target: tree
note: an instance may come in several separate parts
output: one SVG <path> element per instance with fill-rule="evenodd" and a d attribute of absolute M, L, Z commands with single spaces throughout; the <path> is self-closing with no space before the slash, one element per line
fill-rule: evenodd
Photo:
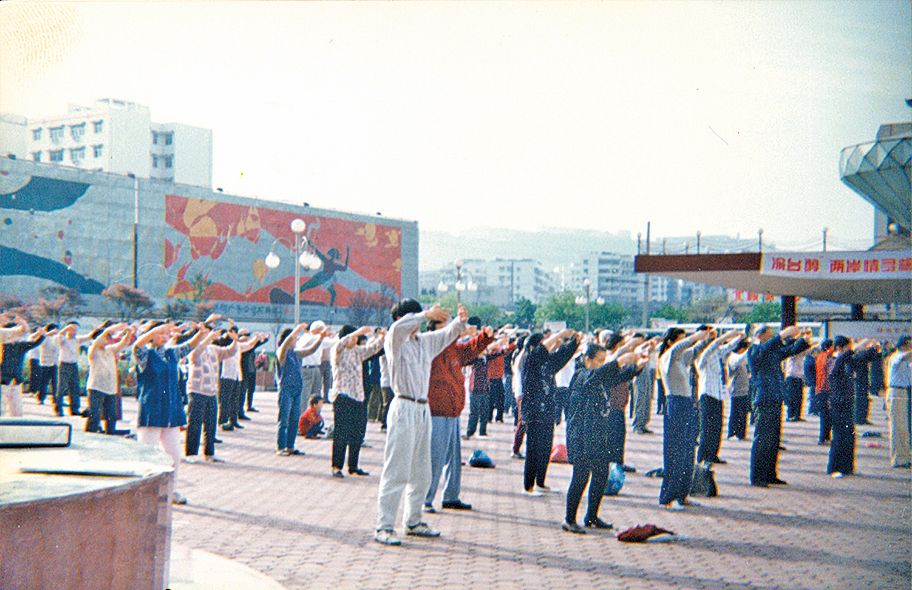
<path fill-rule="evenodd" d="M 688 315 L 688 310 L 673 306 L 665 302 L 662 306 L 649 314 L 649 319 L 660 318 L 682 323 L 686 322 Z"/>
<path fill-rule="evenodd" d="M 536 326 L 541 326 L 548 322 L 566 322 L 568 328 L 581 331 L 585 326 L 585 312 L 583 307 L 577 304 L 575 294 L 569 291 L 565 291 L 554 295 L 537 307 L 534 316 Z"/>
<path fill-rule="evenodd" d="M 115 283 L 103 291 L 102 295 L 114 302 L 118 309 L 122 321 L 129 322 L 150 311 L 154 306 L 154 301 L 143 291 L 124 284 Z"/>
<path fill-rule="evenodd" d="M 192 308 L 190 304 L 181 299 L 177 299 L 172 303 L 165 304 L 164 313 L 165 317 L 171 320 L 181 320 L 188 315 Z"/>
<path fill-rule="evenodd" d="M 690 307 L 687 320 L 693 323 L 713 323 L 719 321 L 726 315 L 729 308 L 729 302 L 725 295 L 704 298 L 697 301 Z"/>
<path fill-rule="evenodd" d="M 378 324 L 382 322 L 384 312 L 392 307 L 392 300 L 387 296 L 380 292 L 368 293 L 361 288 L 354 292 L 350 298 L 348 308 L 349 319 L 353 324 L 358 326 L 369 325 L 374 323 Z"/>
<path fill-rule="evenodd" d="M 512 321 L 516 326 L 518 328 L 523 328 L 530 329 L 535 321 L 536 306 L 527 299 L 523 297 L 516 302 L 515 305 L 516 309 L 512 317 Z"/>
<path fill-rule="evenodd" d="M 489 325 L 496 328 L 503 325 L 506 320 L 506 314 L 495 305 L 490 304 L 471 305 L 467 306 L 467 311 L 470 317 L 475 316 L 479 318 L 483 326 Z"/>
<path fill-rule="evenodd" d="M 781 321 L 781 303 L 773 302 L 764 302 L 754 305 L 751 311 L 741 317 L 740 321 L 750 324 L 755 323 L 773 323 Z"/>
<path fill-rule="evenodd" d="M 606 329 L 619 330 L 627 324 L 634 312 L 619 303 L 609 303 L 600 305 L 593 302 L 590 305 L 590 327 L 593 329 L 597 328 Z"/>
<path fill-rule="evenodd" d="M 86 303 L 81 294 L 75 289 L 58 286 L 49 286 L 38 290 L 41 296 L 37 302 L 30 306 L 30 315 L 41 321 L 60 324 L 78 315 Z"/>

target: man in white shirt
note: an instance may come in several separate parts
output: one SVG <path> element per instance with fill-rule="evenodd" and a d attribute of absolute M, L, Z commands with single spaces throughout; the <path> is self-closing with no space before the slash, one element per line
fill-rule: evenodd
<path fill-rule="evenodd" d="M 892 466 L 898 468 L 909 468 L 912 463 L 912 451 L 910 451 L 910 415 L 910 391 L 912 391 L 912 347 L 912 337 L 905 335 L 898 340 L 896 350 L 887 358 L 888 368 L 888 388 L 886 400 L 890 425 L 890 453 Z"/>
<path fill-rule="evenodd" d="M 432 426 L 431 415 L 427 400 L 432 360 L 460 335 L 465 328 L 468 317 L 465 308 L 459 307 L 457 316 L 445 328 L 419 334 L 420 325 L 429 319 L 442 323 L 449 321 L 449 314 L 436 305 L 425 312 L 416 300 L 406 299 L 393 306 L 391 314 L 394 321 L 385 339 L 384 347 L 389 366 L 391 384 L 395 396 L 391 403 L 387 421 L 388 428 L 384 456 L 384 462 L 378 492 L 378 512 L 375 541 L 388 545 L 402 544 L 394 531 L 394 524 L 403 490 L 406 494 L 404 509 L 404 527 L 407 535 L 423 537 L 436 537 L 441 534 L 420 520 L 422 507 L 431 482 L 431 458 L 430 449 Z"/>
<path fill-rule="evenodd" d="M 56 337 L 59 349 L 58 358 L 57 399 L 62 401 L 65 395 L 69 400 L 69 415 L 80 415 L 80 390 L 78 370 L 78 364 L 79 348 L 91 339 L 89 334 L 81 335 L 76 334 L 79 326 L 77 322 L 68 322 Z"/>
<path fill-rule="evenodd" d="M 38 380 L 36 390 L 36 399 L 42 405 L 47 394 L 47 386 L 51 384 L 51 394 L 55 404 L 55 412 L 58 416 L 62 416 L 62 407 L 60 398 L 58 397 L 57 366 L 59 355 L 59 346 L 55 337 L 59 332 L 57 324 L 50 324 L 45 327 L 46 333 L 44 339 L 38 348 Z"/>
<path fill-rule="evenodd" d="M 321 366 L 324 356 L 339 339 L 329 337 L 329 330 L 324 322 L 319 320 L 311 323 L 308 333 L 302 336 L 294 346 L 296 351 L 308 348 L 322 336 L 323 339 L 319 346 L 310 354 L 301 358 L 302 394 L 302 400 L 309 400 L 313 394 L 330 401 L 324 396 L 323 387 L 323 376 Z"/>

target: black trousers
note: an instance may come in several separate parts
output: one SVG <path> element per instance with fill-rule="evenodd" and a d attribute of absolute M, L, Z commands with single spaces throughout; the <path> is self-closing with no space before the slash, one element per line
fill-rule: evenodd
<path fill-rule="evenodd" d="M 524 469 L 524 489 L 531 490 L 535 484 L 545 487 L 545 480 L 552 450 L 554 425 L 553 420 L 549 419 L 544 422 L 527 422 L 526 437 L 526 455 Z"/>
<path fill-rule="evenodd" d="M 755 407 L 756 417 L 754 437 L 751 452 L 751 466 L 750 479 L 752 484 L 766 484 L 778 478 L 777 471 L 778 456 L 781 439 L 782 402 L 766 402 Z"/>
<path fill-rule="evenodd" d="M 803 378 L 797 377 L 787 377 L 785 380 L 785 399 L 788 411 L 787 414 L 789 420 L 796 420 L 801 418 L 803 401 L 803 395 L 804 383 Z"/>
<path fill-rule="evenodd" d="M 832 425 L 829 400 L 829 391 L 821 391 L 817 393 L 817 408 L 819 412 L 820 424 L 819 438 L 818 441 L 821 445 L 831 439 Z"/>
<path fill-rule="evenodd" d="M 241 410 L 245 407 L 249 411 L 253 406 L 253 398 L 256 385 L 256 370 L 248 372 L 242 372 L 242 381 Z M 243 403 L 246 397 L 246 407 Z"/>
<path fill-rule="evenodd" d="M 48 385 L 51 385 L 51 395 L 55 403 L 55 409 L 59 415 L 62 409 L 58 404 L 57 392 L 58 388 L 58 380 L 57 382 L 58 372 L 56 366 L 44 366 L 38 365 L 38 378 L 36 390 L 39 403 L 43 403 L 47 393 Z"/>
<path fill-rule="evenodd" d="M 698 462 L 719 460 L 718 454 L 720 449 L 724 408 L 723 401 L 707 395 L 701 395 L 700 400 L 700 442 L 697 457 Z"/>
<path fill-rule="evenodd" d="M 488 395 L 489 407 L 487 417 L 488 422 L 498 421 L 502 423 L 505 407 L 505 401 L 503 383 L 501 379 L 489 379 Z"/>
<path fill-rule="evenodd" d="M 341 470 L 348 450 L 348 469 L 350 473 L 358 470 L 360 450 L 364 437 L 366 422 L 366 405 L 347 396 L 339 394 L 333 403 L 334 423 L 331 466 L 335 470 Z"/>
<path fill-rule="evenodd" d="M 614 462 L 623 465 L 624 461 L 626 437 L 626 425 L 624 411 L 623 409 L 610 409 L 607 416 L 608 428 L 607 438 L 608 450 L 608 462 Z"/>
<path fill-rule="evenodd" d="M 213 456 L 215 452 L 215 437 L 217 406 L 216 397 L 190 392 L 189 396 L 188 421 L 185 442 L 185 456 L 194 456 L 198 454 L 201 430 L 203 434 L 204 456 Z"/>
<path fill-rule="evenodd" d="M 473 436 L 477 428 L 480 435 L 485 436 L 488 422 L 488 415 L 489 405 L 487 392 L 474 392 L 470 394 L 470 412 L 467 429 L 467 436 Z"/>
<path fill-rule="evenodd" d="M 868 421 L 870 400 L 867 383 L 860 384 L 856 382 L 855 389 L 854 423 L 858 425 L 865 425 Z"/>
<path fill-rule="evenodd" d="M 657 414 L 662 416 L 665 412 L 666 406 L 666 395 L 664 385 L 662 380 L 658 379 L 656 382 L 657 400 Z"/>
<path fill-rule="evenodd" d="M 64 396 L 68 397 L 70 415 L 80 415 L 80 389 L 78 371 L 78 365 L 75 363 L 60 363 L 58 366 L 58 386 L 56 399 L 58 403 L 57 406 L 59 408 Z"/>
<path fill-rule="evenodd" d="M 105 423 L 105 433 L 110 435 L 115 433 L 117 419 L 116 394 L 107 395 L 97 390 L 89 390 L 89 412 L 85 427 L 85 432 L 99 432 L 99 426 L 102 416 Z"/>
<path fill-rule="evenodd" d="M 733 436 L 742 440 L 746 437 L 747 421 L 747 416 L 750 409 L 750 395 L 741 395 L 731 397 L 731 407 L 728 425 L 728 437 Z"/>
<path fill-rule="evenodd" d="M 853 418 L 853 405 L 851 399 L 841 403 L 834 403 L 831 398 L 829 405 L 830 416 L 832 421 L 832 442 L 830 447 L 827 473 L 839 472 L 845 474 L 854 474 L 855 434 L 855 426 Z"/>
<path fill-rule="evenodd" d="M 575 523 L 580 502 L 587 484 L 589 484 L 588 505 L 586 517 L 584 522 L 591 522 L 597 518 L 599 509 L 606 487 L 609 476 L 609 464 L 597 465 L 587 460 L 582 460 L 574 463 L 571 481 L 567 494 L 566 514 L 565 519 L 567 523 Z"/>
<path fill-rule="evenodd" d="M 218 404 L 218 424 L 227 425 L 237 426 L 241 400 L 241 381 L 229 379 L 219 379 Z"/>

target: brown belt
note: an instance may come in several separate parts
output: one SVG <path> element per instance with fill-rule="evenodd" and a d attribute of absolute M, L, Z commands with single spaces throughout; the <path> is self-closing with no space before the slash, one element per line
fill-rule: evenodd
<path fill-rule="evenodd" d="M 428 403 L 427 399 L 418 399 L 402 395 L 397 395 L 398 398 L 414 402 L 420 404 L 426 404 Z"/>

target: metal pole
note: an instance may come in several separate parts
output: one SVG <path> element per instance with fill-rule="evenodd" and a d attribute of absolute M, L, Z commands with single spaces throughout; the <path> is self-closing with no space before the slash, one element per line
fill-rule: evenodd
<path fill-rule="evenodd" d="M 590 309 L 589 311 L 590 303 L 590 284 L 585 284 L 586 290 L 586 333 L 589 333 L 590 327 Z"/>
<path fill-rule="evenodd" d="M 648 311 L 650 300 L 650 288 L 651 276 L 647 273 L 645 276 L 645 286 L 644 303 L 642 313 L 642 326 L 647 328 L 648 316 Z M 650 222 L 647 222 L 646 241 L 646 255 L 650 255 Z"/>
<path fill-rule="evenodd" d="M 828 228 L 824 226 L 823 231 L 823 251 L 826 252 L 827 250 L 827 238 Z"/>
<path fill-rule="evenodd" d="M 139 212 L 139 193 L 138 178 L 131 173 L 127 175 L 133 178 L 134 188 L 134 218 L 132 238 L 132 260 L 133 264 L 132 275 L 132 287 L 138 290 L 138 234 Z"/>
<path fill-rule="evenodd" d="M 295 270 L 294 295 L 294 325 L 297 326 L 300 322 L 300 294 L 299 290 L 300 286 L 300 264 L 299 260 L 300 252 L 300 235 L 295 232 L 295 256 L 293 262 Z"/>

